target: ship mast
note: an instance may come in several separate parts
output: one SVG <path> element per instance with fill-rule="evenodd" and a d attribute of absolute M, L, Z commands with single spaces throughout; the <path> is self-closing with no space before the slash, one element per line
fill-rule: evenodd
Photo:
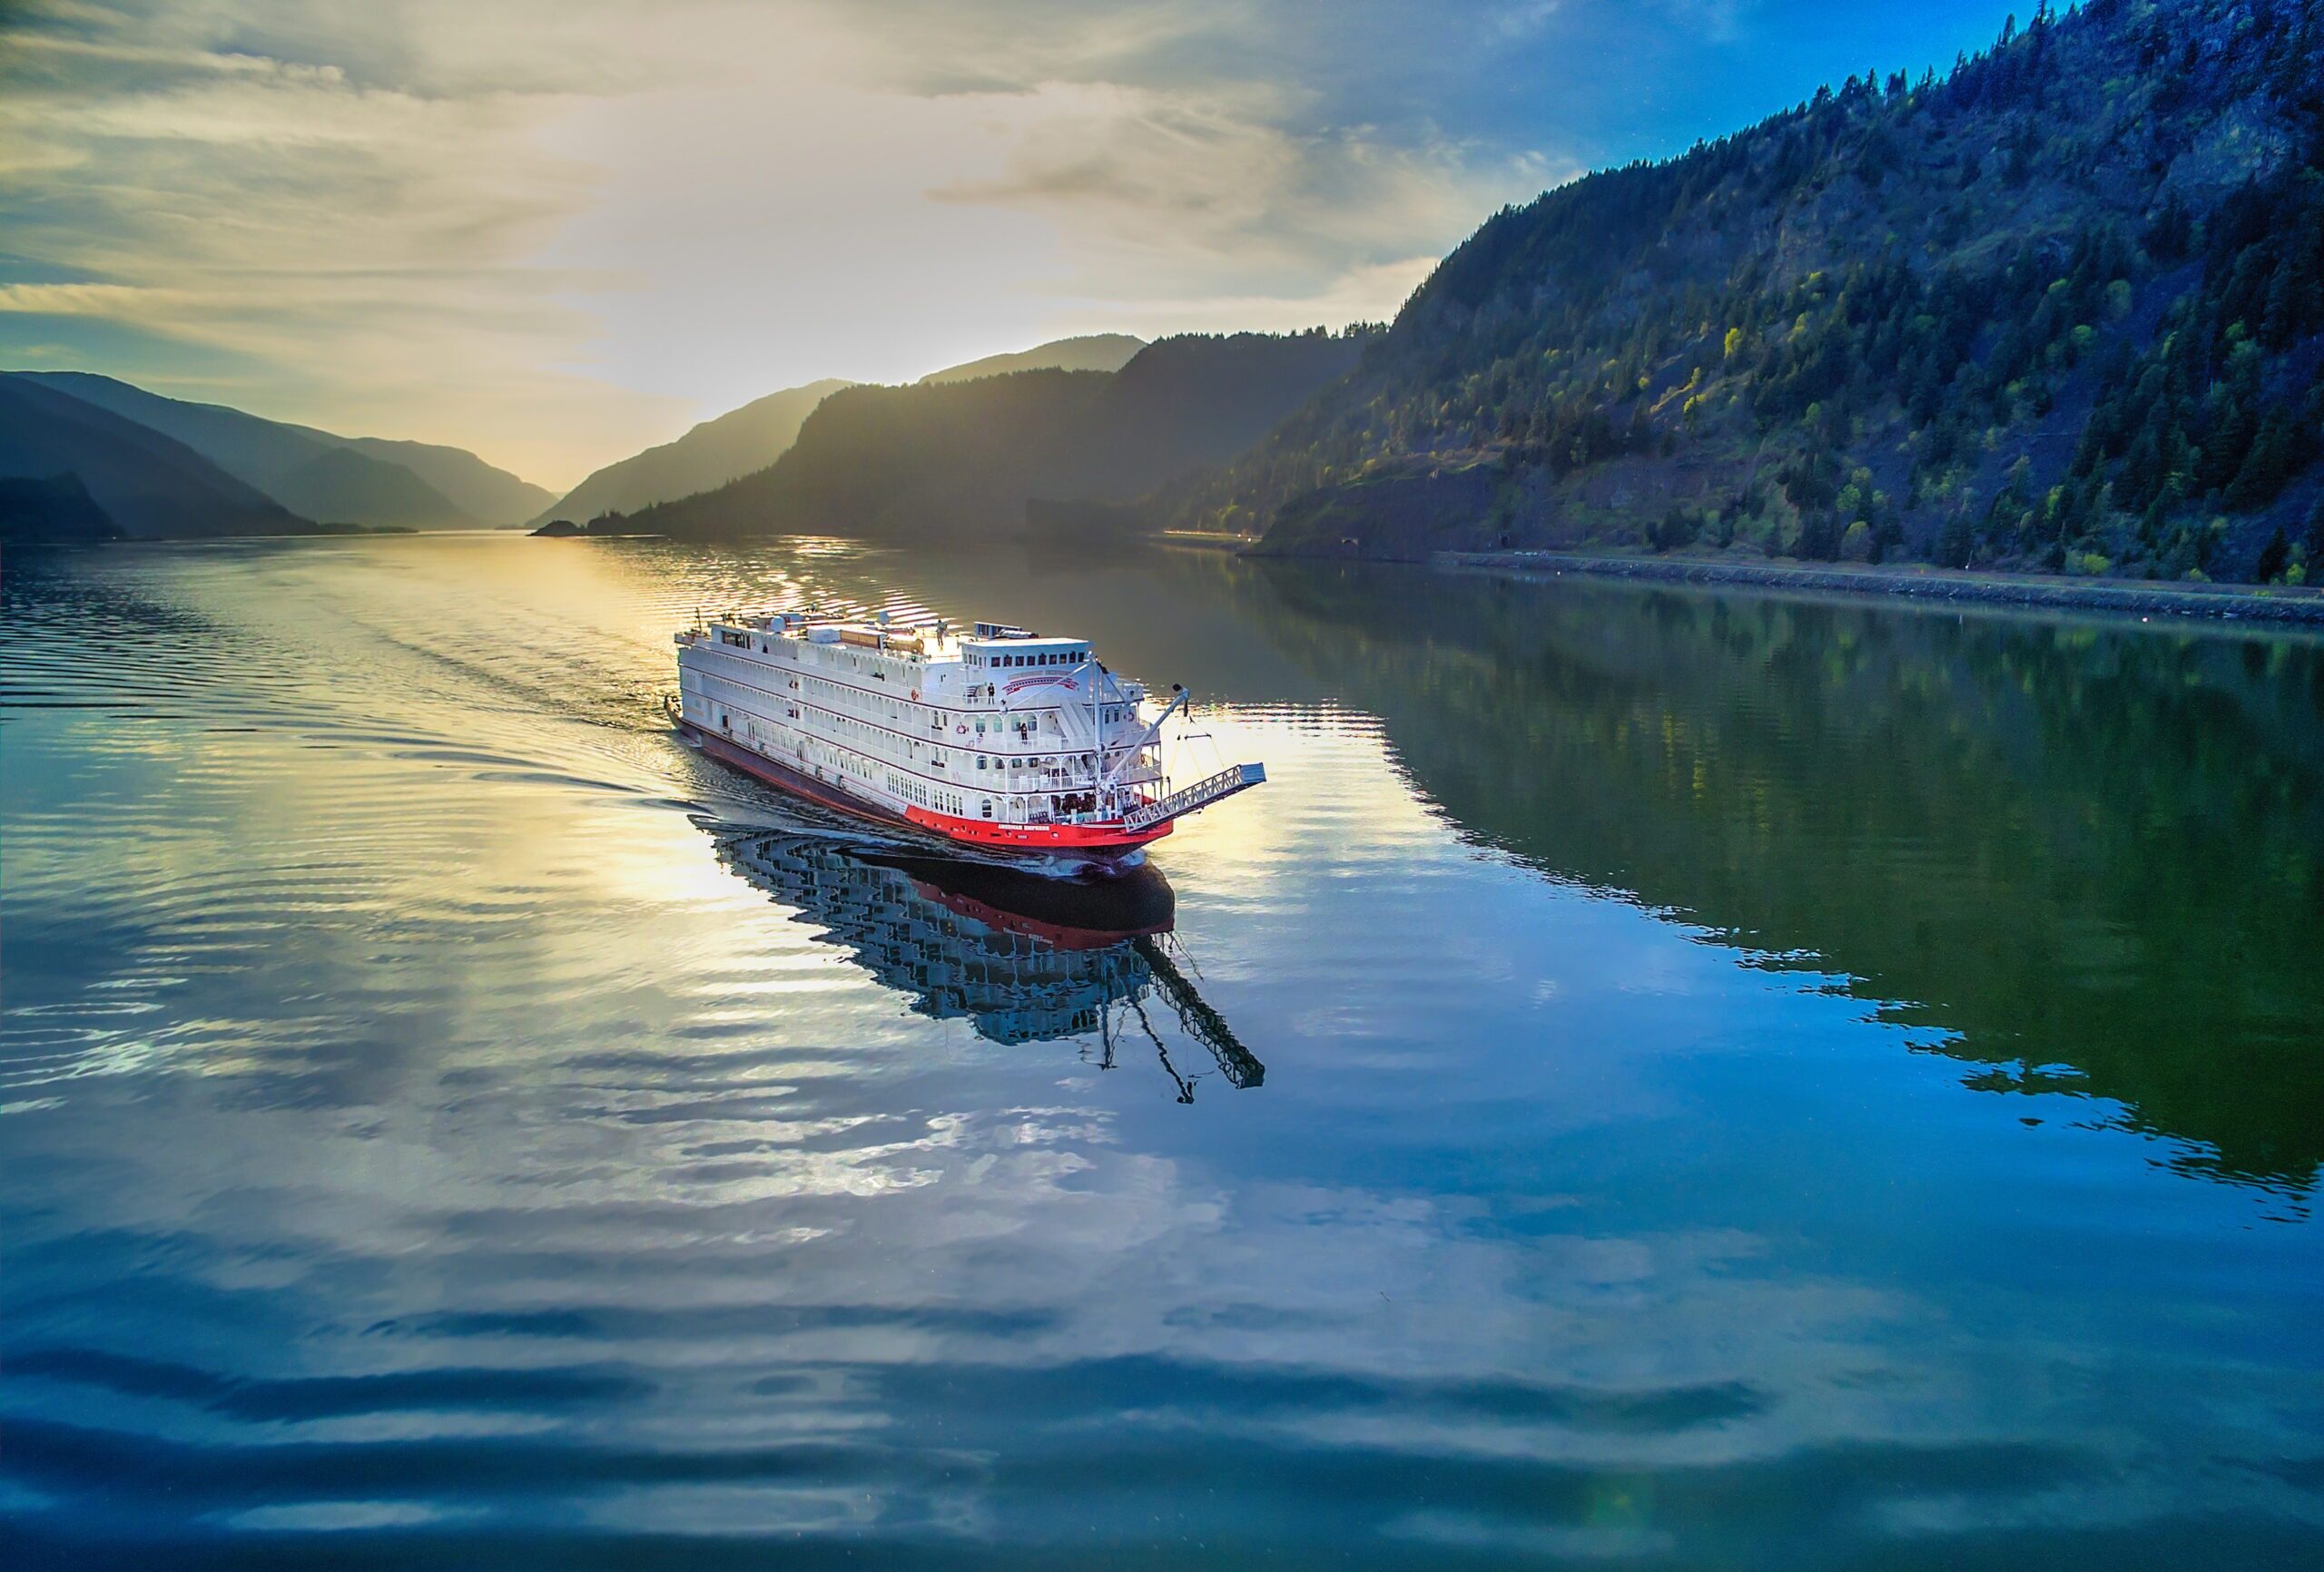
<path fill-rule="evenodd" d="M 1105 738 L 1100 720 L 1101 683 L 1108 674 L 1102 663 L 1096 658 L 1093 648 L 1086 659 L 1083 670 L 1096 673 L 1088 678 L 1090 717 L 1092 724 L 1092 756 L 1091 801 L 1094 807 L 1098 802 L 1099 773 L 1104 765 Z"/>

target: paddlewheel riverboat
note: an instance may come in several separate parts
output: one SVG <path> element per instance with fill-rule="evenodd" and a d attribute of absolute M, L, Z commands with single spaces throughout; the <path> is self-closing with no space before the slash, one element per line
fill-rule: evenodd
<path fill-rule="evenodd" d="M 787 612 L 704 622 L 675 635 L 681 689 L 672 713 L 682 732 L 711 756 L 783 789 L 852 813 L 910 826 L 977 850 L 1053 860 L 1070 870 L 1103 872 L 1132 865 L 1180 819 L 1265 780 L 1262 764 L 1236 764 L 1184 785 L 1169 780 L 1162 758 L 1166 727 L 1189 702 L 1182 687 L 1157 706 L 1142 685 L 1108 671 L 1084 641 L 981 621 L 963 636 L 940 621 L 925 628 Z"/>

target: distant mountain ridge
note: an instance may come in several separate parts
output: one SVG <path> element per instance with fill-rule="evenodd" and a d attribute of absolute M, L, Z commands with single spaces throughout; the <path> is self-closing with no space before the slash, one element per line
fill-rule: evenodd
<path fill-rule="evenodd" d="M 625 514 L 715 487 L 773 462 L 791 445 L 806 417 L 830 394 L 855 384 L 834 378 L 778 391 L 691 428 L 684 436 L 596 471 L 567 494 L 539 512 L 536 524 L 559 518 L 584 525 L 607 513 Z"/>
<path fill-rule="evenodd" d="M 1443 546 L 1594 546 L 1882 559 L 2177 577 L 2301 578 L 2324 565 L 2324 30 L 2318 0 L 2101 0 L 2060 18 L 2045 4 L 1945 76 L 1868 74 L 1751 128 L 1665 162 L 1600 172 L 1493 216 L 1433 272 L 1357 370 L 1261 444 L 1177 498 L 1179 523 L 1264 530 L 1266 551 L 1415 557 Z"/>
<path fill-rule="evenodd" d="M 468 527 L 478 522 L 409 468 L 373 457 L 353 447 L 320 445 L 310 457 L 255 484 L 293 510 L 321 520 L 406 527 Z"/>
<path fill-rule="evenodd" d="M 831 394 L 859 384 L 836 378 L 778 391 L 691 428 L 682 437 L 596 471 L 564 496 L 537 512 L 536 525 L 559 518 L 582 525 L 610 513 L 625 515 L 717 488 L 775 463 L 795 440 L 803 422 Z M 1034 369 L 1115 371 L 1146 348 L 1144 341 L 1127 334 L 1098 334 L 1052 340 L 1021 351 L 996 355 L 928 373 L 916 385 L 933 387 Z"/>
<path fill-rule="evenodd" d="M 638 529 L 689 537 L 722 537 L 769 533 L 824 533 L 905 540 L 944 529 L 1019 530 L 1031 501 L 1125 501 L 1144 496 L 1164 481 L 1237 453 L 1355 363 L 1363 340 L 1318 331 L 1294 335 L 1187 336 L 1149 344 L 1117 373 L 1039 369 L 900 387 L 861 386 L 832 394 L 806 419 L 793 446 L 769 467 L 715 490 L 645 510 L 629 520 Z"/>
<path fill-rule="evenodd" d="M 312 529 L 312 524 L 174 438 L 31 378 L 0 374 L 0 477 L 27 484 L 11 488 L 17 511 L 15 531 L 36 538 L 102 539 L 115 532 L 135 538 L 295 534 Z M 100 510 L 110 530 L 89 518 L 77 503 L 76 493 Z"/>
<path fill-rule="evenodd" d="M 1042 470 L 1064 445 L 1077 417 L 1092 403 L 1110 376 L 1103 372 L 1041 369 L 949 384 L 857 387 L 828 398 L 803 426 L 798 441 L 771 466 L 727 486 L 645 510 L 630 521 L 640 529 L 686 538 L 721 538 L 786 532 L 891 539 L 908 533 L 916 518 L 940 515 L 950 527 L 993 527 L 1021 515 L 1028 470 Z"/>
<path fill-rule="evenodd" d="M 322 522 L 402 527 L 465 527 L 520 522 L 550 494 L 455 447 L 378 438 L 347 438 L 317 428 L 266 419 L 230 407 L 171 398 L 120 380 L 87 372 L 7 372 L 139 424 L 173 439 L 294 512 Z"/>
<path fill-rule="evenodd" d="M 357 437 L 338 439 L 347 447 L 369 457 L 404 467 L 482 526 L 496 527 L 523 523 L 551 493 L 461 448 L 406 439 Z"/>
<path fill-rule="evenodd" d="M 1025 370 L 1042 369 L 1115 371 L 1123 368 L 1147 347 L 1146 341 L 1128 334 L 1108 333 L 1073 337 L 1049 341 L 1023 351 L 997 354 L 931 372 L 919 378 L 920 385 L 952 383 Z"/>

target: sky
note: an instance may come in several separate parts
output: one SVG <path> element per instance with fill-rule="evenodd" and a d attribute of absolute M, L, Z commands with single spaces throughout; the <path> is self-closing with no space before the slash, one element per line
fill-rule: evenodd
<path fill-rule="evenodd" d="M 764 393 L 826 377 L 887 381 L 1075 332 L 1279 329 L 1389 318 L 1434 262 L 1492 211 L 1598 166 L 1679 152 L 1864 70 L 1941 66 L 1994 34 L 2008 2 L 1873 5 L 1822 0 L 0 0 L 0 368 L 87 370 L 339 431 L 460 445 L 552 489 Z"/>

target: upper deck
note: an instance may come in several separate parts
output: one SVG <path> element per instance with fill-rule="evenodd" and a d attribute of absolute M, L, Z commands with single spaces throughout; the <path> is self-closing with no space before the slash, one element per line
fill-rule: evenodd
<path fill-rule="evenodd" d="M 1044 703 L 1090 702 L 1093 656 L 1087 639 L 1042 634 L 1006 624 L 977 622 L 964 634 L 942 621 L 918 628 L 875 621 L 821 620 L 802 613 L 777 613 L 763 616 L 718 618 L 676 636 L 681 646 L 697 643 L 783 661 L 862 683 L 879 683 L 884 691 L 920 703 L 965 711 L 1035 709 Z M 1106 699 L 1135 702 L 1144 695 L 1141 684 L 1108 675 Z"/>

